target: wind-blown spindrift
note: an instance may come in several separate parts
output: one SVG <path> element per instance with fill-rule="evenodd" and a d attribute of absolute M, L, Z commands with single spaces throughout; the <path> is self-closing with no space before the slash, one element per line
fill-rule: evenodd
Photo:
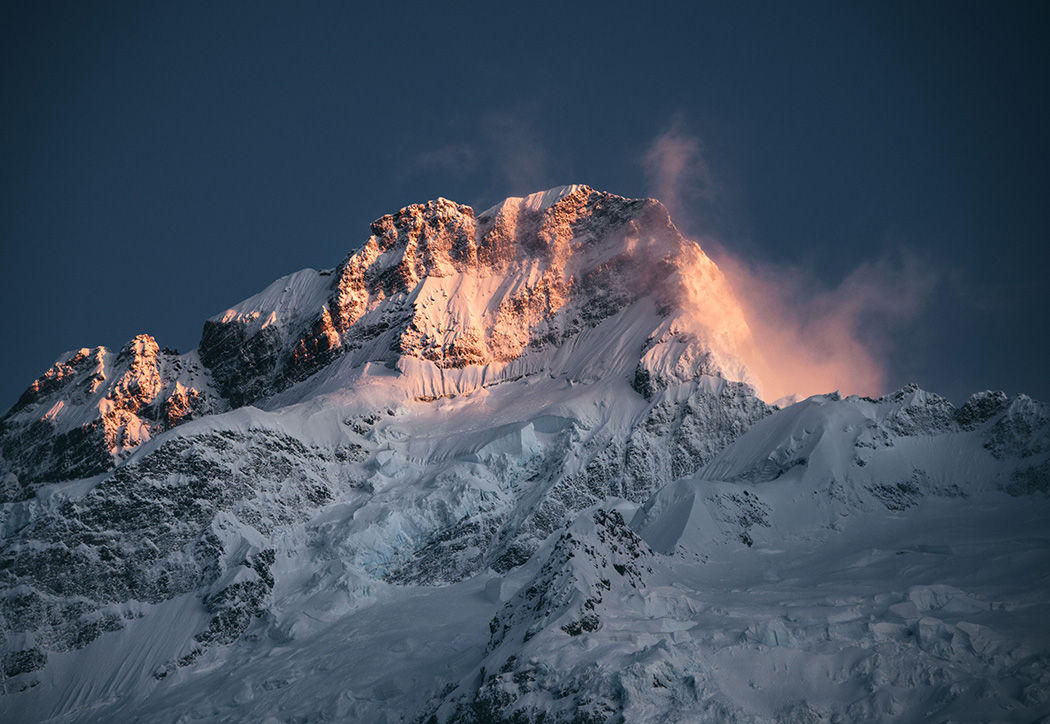
<path fill-rule="evenodd" d="M 374 221 L 369 239 L 333 270 L 296 272 L 205 322 L 199 349 L 180 355 L 142 334 L 116 352 L 97 347 L 64 354 L 1 420 L 0 711 L 7 720 L 117 720 L 562 721 L 782 721 L 1036 718 L 1050 714 L 1050 641 L 1046 581 L 1030 573 L 1046 567 L 1045 523 L 1050 507 L 1050 409 L 1024 396 L 978 393 L 961 407 L 912 386 L 878 399 L 824 395 L 780 410 L 759 398 L 748 363 L 759 345 L 720 270 L 671 223 L 662 204 L 570 186 L 508 200 L 480 214 L 442 198 Z"/>

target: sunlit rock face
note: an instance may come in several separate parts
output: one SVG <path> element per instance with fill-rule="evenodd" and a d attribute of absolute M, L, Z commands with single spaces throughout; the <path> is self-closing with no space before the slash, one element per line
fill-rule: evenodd
<path fill-rule="evenodd" d="M 443 199 L 409 206 L 373 222 L 369 239 L 332 271 L 297 271 L 205 323 L 200 352 L 218 387 L 234 407 L 249 404 L 270 408 L 319 397 L 379 390 L 395 403 L 453 398 L 519 379 L 563 378 L 571 384 L 591 384 L 610 377 L 627 383 L 653 407 L 631 434 L 603 434 L 581 442 L 577 425 L 558 428 L 561 454 L 578 442 L 582 451 L 570 466 L 559 457 L 544 476 L 543 491 L 528 510 L 490 512 L 484 524 L 473 521 L 451 541 L 435 540 L 419 556 L 386 574 L 397 581 L 455 581 L 486 565 L 506 571 L 520 564 L 571 514 L 611 493 L 640 501 L 670 476 L 690 474 L 771 408 L 755 396 L 752 376 L 742 361 L 754 345 L 741 309 L 721 272 L 696 243 L 681 236 L 659 200 L 627 198 L 581 186 L 568 186 L 504 201 L 483 212 Z M 469 555 L 458 553 L 465 539 L 471 540 Z"/>
<path fill-rule="evenodd" d="M 659 385 L 707 374 L 755 383 L 740 359 L 752 343 L 743 314 L 720 272 L 695 243 L 682 238 L 659 201 L 630 199 L 571 185 L 523 198 L 511 198 L 477 216 L 471 208 L 444 199 L 413 205 L 374 221 L 369 239 L 332 272 L 301 271 L 206 323 L 200 353 L 224 395 L 236 406 L 269 396 L 316 372 L 340 355 L 350 354 L 353 364 L 380 362 L 405 369 L 414 359 L 439 370 L 479 369 L 481 375 L 451 375 L 453 391 L 461 393 L 479 385 L 475 380 L 497 381 L 510 366 L 515 374 L 551 365 L 554 352 L 604 320 L 618 315 L 646 336 L 646 349 L 633 360 L 645 385 Z"/>
<path fill-rule="evenodd" d="M 225 408 L 225 404 L 211 388 L 207 371 L 200 365 L 194 352 L 183 356 L 169 350 L 162 351 L 150 335 L 139 335 L 115 353 L 105 348 L 81 349 L 62 356 L 50 369 L 32 383 L 13 408 L 0 421 L 0 474 L 5 475 L 2 496 L 9 501 L 30 496 L 37 483 L 90 476 L 111 469 L 113 465 L 154 435 L 195 417 Z"/>
<path fill-rule="evenodd" d="M 611 373 L 629 375 L 643 395 L 705 374 L 755 384 L 742 360 L 753 343 L 742 312 L 720 272 L 695 243 L 682 237 L 658 200 L 626 198 L 580 186 L 567 186 L 521 198 L 511 198 L 476 216 L 472 208 L 443 199 L 410 206 L 373 222 L 370 238 L 332 271 L 304 270 L 278 280 L 266 290 L 205 322 L 199 351 L 182 356 L 161 352 L 152 337 L 139 335 L 115 355 L 102 347 L 67 354 L 33 384 L 3 420 L 3 471 L 18 476 L 7 481 L 11 491 L 40 480 L 58 480 L 103 472 L 149 437 L 204 412 L 263 402 L 335 363 L 354 369 L 373 362 L 400 371 L 406 396 L 422 399 L 460 394 L 504 380 L 542 372 L 591 379 Z M 580 344 L 580 338 L 607 321 L 606 340 Z M 595 343 L 607 347 L 599 357 L 589 352 Z"/>
<path fill-rule="evenodd" d="M 822 394 L 781 410 L 760 400 L 747 365 L 755 343 L 724 277 L 701 249 L 678 233 L 661 204 L 570 186 L 505 201 L 482 213 L 440 198 L 376 220 L 366 243 L 334 269 L 292 273 L 205 323 L 199 350 L 181 356 L 142 334 L 119 350 L 85 349 L 64 354 L 0 421 L 0 711 L 6 721 L 100 721 L 231 720 L 517 722 L 1037 720 L 1050 702 L 1050 591 L 1033 571 L 1047 568 L 1045 525 L 1050 509 L 1050 407 L 1023 396 L 979 392 L 961 407 L 913 385 L 877 399 Z"/>

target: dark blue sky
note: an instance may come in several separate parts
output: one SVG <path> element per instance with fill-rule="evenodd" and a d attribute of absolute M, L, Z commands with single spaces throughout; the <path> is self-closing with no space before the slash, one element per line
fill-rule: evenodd
<path fill-rule="evenodd" d="M 908 256 L 935 282 L 918 314 L 893 326 L 886 349 L 891 387 L 913 380 L 956 399 L 978 389 L 999 388 L 1050 399 L 1047 375 L 1050 297 L 1046 271 L 1050 200 L 1050 36 L 1046 4 L 801 3 L 594 3 L 376 4 L 371 10 L 358 3 L 5 3 L 0 13 L 0 209 L 5 349 L 0 361 L 0 407 L 6 408 L 64 349 L 121 344 L 137 332 L 151 332 L 162 345 L 192 349 L 205 319 L 296 268 L 333 266 L 366 238 L 372 218 L 439 195 L 481 207 L 507 196 L 576 181 L 629 196 L 654 193 L 643 159 L 660 133 L 697 140 L 713 192 L 683 193 L 678 213 L 690 231 L 715 235 L 733 253 L 770 267 L 791 266 L 818 291 L 831 289 L 860 264 Z"/>

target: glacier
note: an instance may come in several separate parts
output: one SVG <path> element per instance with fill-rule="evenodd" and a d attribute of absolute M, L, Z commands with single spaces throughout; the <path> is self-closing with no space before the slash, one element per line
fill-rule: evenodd
<path fill-rule="evenodd" d="M 141 334 L 116 353 L 101 347 L 64 353 L 0 420 L 0 713 L 5 721 L 630 722 L 1031 721 L 1050 716 L 1050 407 L 1026 397 L 981 391 L 960 406 L 913 385 L 878 398 L 831 394 L 769 405 L 747 363 L 759 345 L 725 277 L 697 244 L 681 236 L 658 200 L 624 198 L 578 185 L 512 198 L 482 212 L 441 198 L 374 221 L 369 239 L 334 269 L 297 271 L 205 322 L 199 348 L 182 355 Z"/>

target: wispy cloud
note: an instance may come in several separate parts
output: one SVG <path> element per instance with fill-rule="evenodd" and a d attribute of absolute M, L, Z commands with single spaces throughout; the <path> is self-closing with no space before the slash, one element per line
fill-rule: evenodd
<path fill-rule="evenodd" d="M 412 161 L 413 170 L 417 172 L 438 173 L 458 179 L 466 177 L 477 169 L 479 162 L 479 154 L 477 148 L 467 143 L 454 143 L 419 153 Z"/>
<path fill-rule="evenodd" d="M 523 110 L 491 112 L 486 114 L 481 119 L 481 131 L 487 154 L 490 158 L 493 167 L 500 175 L 499 181 L 504 182 L 512 193 L 526 193 L 544 188 L 549 182 L 549 153 L 528 112 Z"/>
<path fill-rule="evenodd" d="M 700 240 L 725 274 L 742 307 L 755 345 L 745 352 L 745 363 L 760 381 L 761 393 L 767 401 L 793 395 L 805 396 L 837 390 L 845 393 L 882 394 L 888 381 L 887 361 L 893 349 L 894 333 L 917 316 L 937 280 L 929 264 L 904 248 L 863 262 L 840 280 L 819 279 L 817 275 L 798 266 L 777 266 L 733 252 L 721 239 L 706 237 Z M 667 129 L 653 140 L 643 158 L 651 194 L 665 203 L 675 220 L 686 229 L 710 226 L 697 216 L 719 204 L 719 187 L 704 156 L 701 140 L 685 131 L 682 118 L 675 118 Z"/>
<path fill-rule="evenodd" d="M 674 217 L 682 218 L 688 216 L 687 209 L 697 201 L 715 202 L 718 196 L 718 190 L 707 162 L 699 139 L 685 130 L 683 117 L 675 116 L 666 130 L 654 138 L 643 157 L 642 161 L 651 195 L 663 202 Z"/>
<path fill-rule="evenodd" d="M 937 280 L 925 262 L 904 249 L 862 263 L 844 278 L 830 285 L 800 267 L 775 266 L 755 260 L 745 260 L 730 253 L 719 253 L 718 261 L 742 305 L 755 342 L 755 356 L 746 362 L 761 381 L 763 397 L 770 400 L 792 395 L 805 396 L 837 390 L 846 393 L 877 395 L 885 392 L 888 378 L 887 361 L 894 346 L 894 333 L 917 316 Z"/>
<path fill-rule="evenodd" d="M 460 125 L 459 134 L 468 131 L 465 137 L 417 152 L 403 162 L 402 172 L 409 177 L 432 175 L 441 176 L 443 181 L 468 182 L 493 191 L 497 195 L 527 194 L 553 185 L 550 153 L 537 124 L 535 111 L 527 107 L 489 111 Z"/>

